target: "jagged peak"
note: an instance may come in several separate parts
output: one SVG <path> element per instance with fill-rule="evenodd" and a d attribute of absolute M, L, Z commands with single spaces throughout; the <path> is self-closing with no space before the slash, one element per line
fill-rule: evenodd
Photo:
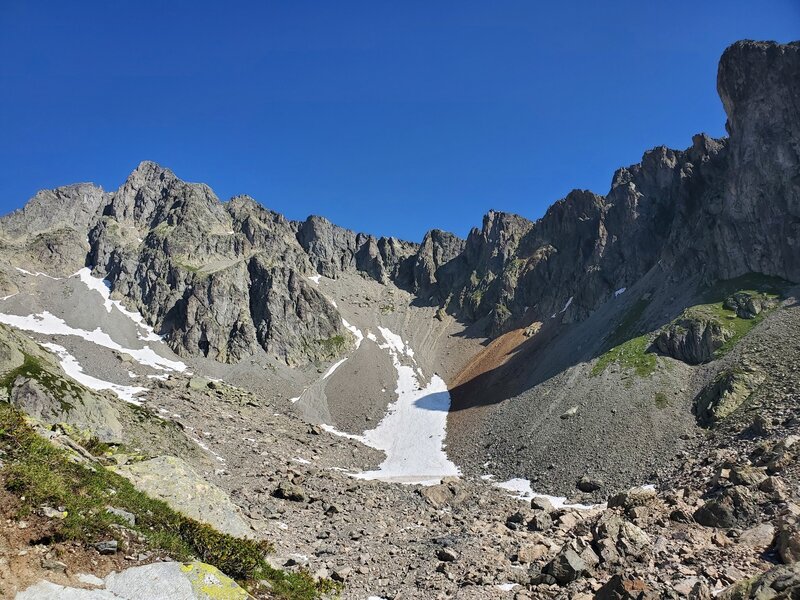
<path fill-rule="evenodd" d="M 176 180 L 179 178 L 170 169 L 163 167 L 154 161 L 142 160 L 139 164 L 131 173 L 127 178 L 126 183 L 144 184 L 152 182 L 171 180 Z"/>

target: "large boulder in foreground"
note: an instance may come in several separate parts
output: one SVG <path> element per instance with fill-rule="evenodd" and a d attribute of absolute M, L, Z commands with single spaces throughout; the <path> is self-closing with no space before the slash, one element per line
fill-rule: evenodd
<path fill-rule="evenodd" d="M 199 475 L 183 460 L 170 456 L 163 456 L 116 468 L 121 475 L 129 479 L 138 490 L 150 496 L 163 500 L 173 508 L 197 520 L 208 524 L 220 531 L 238 537 L 244 537 L 250 534 L 251 530 L 235 505 L 225 492 Z"/>
<path fill-rule="evenodd" d="M 17 594 L 15 600 L 244 600 L 250 597 L 236 582 L 211 565 L 199 562 L 184 564 L 173 562 L 165 562 L 130 568 L 119 573 L 113 572 L 105 578 L 103 587 L 91 590 L 65 587 L 47 581 L 43 581 Z"/>

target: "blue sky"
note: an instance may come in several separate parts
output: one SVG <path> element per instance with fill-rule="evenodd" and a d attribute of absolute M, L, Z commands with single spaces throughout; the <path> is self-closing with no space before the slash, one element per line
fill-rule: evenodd
<path fill-rule="evenodd" d="M 243 192 L 294 219 L 318 213 L 350 229 L 417 240 L 433 226 L 465 235 L 490 207 L 536 218 L 574 187 L 606 194 L 614 169 L 638 161 L 644 150 L 659 144 L 685 148 L 696 131 L 724 135 L 724 114 L 715 90 L 717 61 L 725 47 L 739 38 L 789 40 L 800 38 L 800 3 L 796 0 L 675 2 L 381 1 L 150 2 L 146 1 L 0 1 L 0 209 L 4 213 L 20 206 L 39 189 L 88 180 L 114 190 L 142 159 L 156 160 L 186 180 L 207 182 L 223 200 Z"/>

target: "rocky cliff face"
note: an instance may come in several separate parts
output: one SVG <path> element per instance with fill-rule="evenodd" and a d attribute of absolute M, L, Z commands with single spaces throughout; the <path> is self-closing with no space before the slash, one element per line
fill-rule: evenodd
<path fill-rule="evenodd" d="M 114 291 L 128 298 L 166 337 L 176 352 L 230 362 L 264 351 L 294 364 L 332 358 L 346 349 L 350 338 L 336 310 L 307 278 L 315 273 L 334 278 L 348 271 L 416 293 L 422 303 L 440 304 L 461 320 L 483 322 L 489 334 L 561 313 L 566 321 L 582 320 L 620 289 L 629 286 L 656 268 L 669 279 L 699 273 L 707 279 L 733 277 L 752 271 L 800 281 L 800 44 L 737 42 L 724 53 L 719 66 L 718 89 L 728 116 L 729 139 L 715 140 L 701 133 L 685 151 L 659 147 L 645 153 L 641 163 L 617 171 L 605 197 L 577 189 L 553 205 L 538 222 L 491 210 L 466 241 L 434 229 L 419 245 L 390 238 L 377 238 L 343 229 L 318 216 L 294 223 L 242 196 L 222 204 L 206 185 L 182 182 L 170 171 L 148 162 L 142 163 L 116 192 L 107 193 L 87 183 L 39 193 L 26 207 L 2 220 L 5 248 L 24 248 L 28 262 L 61 272 L 79 268 L 84 261 L 108 278 Z"/>
<path fill-rule="evenodd" d="M 719 67 L 718 90 L 728 117 L 729 139 L 713 139 L 703 134 L 695 136 L 690 147 L 682 151 L 659 147 L 645 153 L 641 163 L 616 171 L 607 196 L 576 190 L 552 206 L 535 224 L 515 216 L 489 212 L 480 231 L 472 231 L 463 252 L 454 260 L 433 270 L 440 298 L 448 300 L 448 309 L 470 320 L 488 316 L 490 329 L 497 332 L 516 322 L 542 320 L 566 307 L 566 320 L 581 320 L 619 289 L 631 285 L 656 266 L 673 278 L 700 273 L 707 279 L 732 278 L 752 271 L 800 281 L 800 252 L 798 210 L 800 199 L 800 43 L 782 44 L 743 41 L 732 45 L 723 55 Z"/>

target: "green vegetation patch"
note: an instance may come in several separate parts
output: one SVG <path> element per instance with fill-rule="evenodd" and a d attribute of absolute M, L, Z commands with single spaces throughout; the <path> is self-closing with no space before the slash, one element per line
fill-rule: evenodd
<path fill-rule="evenodd" d="M 669 405 L 669 401 L 666 394 L 663 392 L 656 392 L 654 398 L 655 403 L 656 407 L 660 409 L 666 409 Z"/>
<path fill-rule="evenodd" d="M 622 344 L 634 337 L 638 332 L 636 328 L 639 322 L 650 302 L 650 298 L 649 297 L 640 298 L 627 312 L 620 323 L 608 339 L 607 344 L 607 348 L 613 348 Z"/>
<path fill-rule="evenodd" d="M 617 363 L 623 368 L 632 370 L 640 377 L 650 376 L 655 371 L 657 364 L 657 358 L 654 353 L 648 352 L 651 342 L 649 335 L 643 335 L 627 341 L 609 350 L 599 357 L 591 371 L 591 376 L 597 376 L 604 372 L 609 365 Z"/>
<path fill-rule="evenodd" d="M 648 351 L 651 344 L 651 337 L 646 334 L 637 336 L 639 322 L 650 303 L 650 297 L 646 296 L 636 301 L 627 312 L 606 343 L 608 350 L 599 357 L 592 369 L 591 376 L 599 376 L 610 364 L 617 363 L 624 368 L 634 370 L 637 375 L 644 377 L 651 375 L 655 370 L 657 363 L 656 355 Z"/>
<path fill-rule="evenodd" d="M 733 279 L 725 280 L 720 280 L 700 291 L 706 303 L 713 303 L 722 302 L 728 297 L 737 292 L 745 292 L 753 294 L 767 294 L 776 298 L 780 297 L 792 285 L 784 279 L 756 273 L 750 273 Z"/>
<path fill-rule="evenodd" d="M 318 344 L 326 355 L 331 356 L 337 356 L 345 347 L 347 340 L 344 335 L 336 335 L 325 339 L 321 339 L 317 341 Z"/>
<path fill-rule="evenodd" d="M 273 549 L 268 542 L 234 537 L 217 531 L 210 526 L 190 518 L 172 509 L 164 502 L 151 498 L 135 489 L 129 481 L 97 464 L 78 464 L 66 453 L 35 433 L 21 412 L 7 403 L 0 403 L 0 451 L 4 464 L 0 472 L 6 488 L 17 496 L 21 502 L 20 517 L 44 506 L 64 508 L 64 519 L 54 521 L 56 541 L 72 540 L 90 543 L 112 538 L 122 542 L 119 526 L 137 531 L 151 548 L 164 551 L 176 560 L 187 561 L 196 558 L 247 584 L 260 580 L 268 580 L 277 598 L 311 600 L 338 590 L 338 585 L 328 580 L 315 581 L 308 572 L 285 572 L 269 567 L 265 555 Z M 107 510 L 108 505 L 135 514 L 136 524 L 132 525 Z"/>

